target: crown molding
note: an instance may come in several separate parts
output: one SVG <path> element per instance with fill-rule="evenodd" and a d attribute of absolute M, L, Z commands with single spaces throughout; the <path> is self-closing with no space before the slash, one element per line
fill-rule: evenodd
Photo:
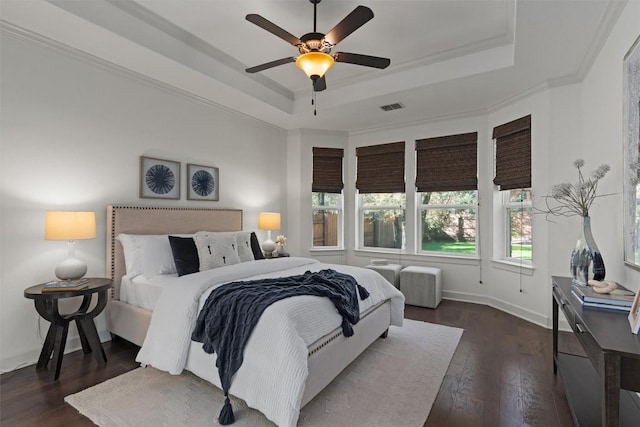
<path fill-rule="evenodd" d="M 281 127 L 233 109 L 229 108 L 210 99 L 201 96 L 134 71 L 67 45 L 0 19 L 0 34 L 5 35 L 41 48 L 47 49 L 70 57 L 81 62 L 97 67 L 101 69 L 136 81 L 158 90 L 216 109 L 222 112 L 243 118 L 273 129 L 287 130 Z"/>

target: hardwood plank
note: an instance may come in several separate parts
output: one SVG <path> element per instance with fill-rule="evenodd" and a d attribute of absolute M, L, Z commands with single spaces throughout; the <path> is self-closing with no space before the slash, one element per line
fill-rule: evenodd
<path fill-rule="evenodd" d="M 552 340 L 551 331 L 487 306 L 444 300 L 436 310 L 407 305 L 405 312 L 407 318 L 463 328 L 465 332 L 451 362 L 430 414 L 424 425 L 429 427 L 482 426 L 546 426 L 572 427 L 573 424 L 562 386 L 552 372 Z M 64 397 L 136 368 L 135 358 L 138 347 L 121 339 L 103 344 L 108 361 L 104 367 L 99 366 L 92 354 L 85 354 L 80 350 L 64 355 L 59 381 L 50 383 L 48 370 L 36 371 L 35 364 L 0 376 L 0 424 L 4 427 L 61 426 L 88 427 L 94 425 L 64 401 Z M 567 344 L 561 341 L 559 345 L 580 349 L 567 333 Z"/>

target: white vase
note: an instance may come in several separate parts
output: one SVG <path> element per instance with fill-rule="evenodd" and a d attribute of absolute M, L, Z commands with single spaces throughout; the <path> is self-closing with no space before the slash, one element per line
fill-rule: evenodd
<path fill-rule="evenodd" d="M 591 279 L 602 281 L 605 277 L 605 267 L 603 259 L 597 246 L 592 234 L 591 229 L 590 217 L 583 217 L 583 225 L 575 247 L 571 254 L 570 270 L 572 274 L 574 282 L 580 285 L 586 286 Z"/>
<path fill-rule="evenodd" d="M 285 256 L 286 254 L 285 246 L 281 244 L 278 244 L 276 250 L 276 254 L 277 252 L 278 256 Z"/>

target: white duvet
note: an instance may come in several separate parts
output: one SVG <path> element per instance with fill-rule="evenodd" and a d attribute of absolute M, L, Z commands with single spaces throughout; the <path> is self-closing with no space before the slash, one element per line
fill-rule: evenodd
<path fill-rule="evenodd" d="M 329 268 L 351 275 L 370 292 L 370 297 L 360 303 L 360 313 L 387 299 L 391 300 L 391 324 L 401 326 L 403 320 L 404 296 L 377 272 L 363 268 L 320 263 L 312 259 L 291 257 L 259 261 L 252 261 L 175 278 L 176 284 L 163 292 L 158 300 L 146 338 L 136 360 L 144 365 L 149 365 L 176 375 L 187 369 L 220 387 L 219 377 L 215 364 L 215 355 L 207 355 L 201 348 L 202 344 L 190 341 L 191 332 L 199 311 L 211 290 L 219 285 L 232 281 L 295 275 Z M 251 407 L 257 409 L 279 426 L 296 426 L 307 375 L 307 346 L 341 325 L 342 319 L 329 299 L 315 296 L 301 296 L 281 300 L 265 310 L 246 345 L 243 364 L 234 377 L 229 393 L 244 400 Z"/>

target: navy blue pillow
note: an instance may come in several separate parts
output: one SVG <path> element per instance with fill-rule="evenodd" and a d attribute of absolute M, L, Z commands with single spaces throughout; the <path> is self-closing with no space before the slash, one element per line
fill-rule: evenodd
<path fill-rule="evenodd" d="M 200 263 L 196 245 L 194 239 L 190 237 L 186 237 L 168 236 L 178 276 L 181 276 L 198 272 L 200 267 Z"/>
<path fill-rule="evenodd" d="M 250 237 L 250 241 L 252 250 L 254 257 L 255 260 L 259 260 L 264 259 L 264 256 L 255 232 L 252 232 Z"/>

